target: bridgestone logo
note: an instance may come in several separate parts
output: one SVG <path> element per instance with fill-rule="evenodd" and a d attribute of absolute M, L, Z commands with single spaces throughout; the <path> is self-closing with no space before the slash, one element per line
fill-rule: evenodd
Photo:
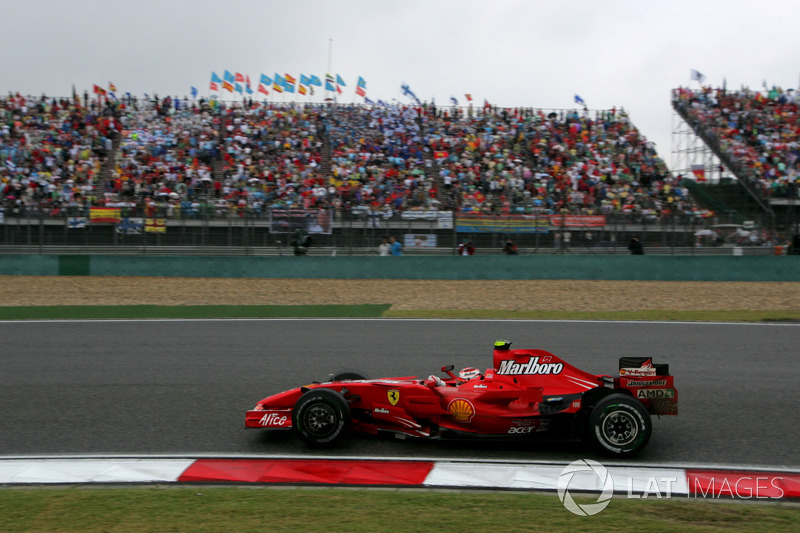
<path fill-rule="evenodd" d="M 538 364 L 539 356 L 532 356 L 527 363 L 517 363 L 513 360 L 506 360 L 502 361 L 498 370 L 497 374 L 506 375 L 551 375 L 560 374 L 563 369 L 563 363 L 548 363 Z"/>

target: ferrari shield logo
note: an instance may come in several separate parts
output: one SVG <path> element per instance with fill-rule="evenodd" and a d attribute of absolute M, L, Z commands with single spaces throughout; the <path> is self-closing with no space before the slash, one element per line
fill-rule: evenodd
<path fill-rule="evenodd" d="M 397 404 L 399 400 L 400 396 L 399 390 L 393 389 L 387 392 L 388 399 L 389 403 L 393 406 Z"/>

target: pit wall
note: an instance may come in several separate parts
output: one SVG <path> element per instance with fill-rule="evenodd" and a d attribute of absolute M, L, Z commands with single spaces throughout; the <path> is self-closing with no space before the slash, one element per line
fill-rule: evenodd
<path fill-rule="evenodd" d="M 363 257 L 351 256 L 341 257 L 201 257 L 78 255 L 0 255 L 0 275 L 81 276 L 136 276 L 262 278 L 374 279 L 518 280 L 537 279 L 692 281 L 800 281 L 800 256 L 585 256 L 555 255 L 507 256 Z"/>

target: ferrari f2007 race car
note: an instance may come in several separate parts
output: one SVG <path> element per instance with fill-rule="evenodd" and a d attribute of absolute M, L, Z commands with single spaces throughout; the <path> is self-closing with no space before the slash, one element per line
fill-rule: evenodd
<path fill-rule="evenodd" d="M 647 444 L 652 430 L 651 415 L 676 415 L 678 396 L 667 364 L 653 364 L 650 358 L 622 357 L 619 362 L 619 376 L 596 375 L 582 371 L 547 351 L 536 349 L 511 349 L 508 341 L 496 341 L 493 353 L 493 367 L 482 373 L 476 368 L 466 368 L 455 376 L 452 365 L 440 369 L 448 375 L 445 379 L 432 375 L 426 379 L 411 376 L 372 379 L 353 371 L 332 375 L 329 381 L 302 386 L 264 398 L 245 414 L 246 428 L 292 429 L 304 443 L 313 446 L 331 446 L 350 430 L 371 434 L 387 431 L 402 437 L 436 438 L 469 437 L 535 438 L 549 436 L 586 439 L 603 452 L 617 457 L 635 454 Z"/>

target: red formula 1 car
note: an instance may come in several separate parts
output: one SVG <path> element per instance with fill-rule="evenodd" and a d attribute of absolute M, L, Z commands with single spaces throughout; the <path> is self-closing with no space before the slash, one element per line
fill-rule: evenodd
<path fill-rule="evenodd" d="M 655 364 L 648 358 L 621 357 L 618 377 L 586 373 L 545 350 L 510 349 L 508 341 L 496 341 L 493 354 L 493 367 L 482 374 L 477 368 L 467 368 L 454 376 L 452 366 L 441 368 L 449 377 L 398 377 L 371 379 L 357 372 L 346 372 L 331 376 L 331 381 L 303 386 L 264 398 L 246 413 L 245 426 L 249 428 L 292 429 L 304 443 L 314 446 L 333 445 L 349 430 L 373 434 L 388 430 L 402 437 L 440 438 L 474 436 L 513 438 L 534 438 L 549 435 L 585 438 L 602 451 L 614 456 L 625 456 L 637 453 L 647 444 L 652 431 L 651 415 L 677 415 L 677 392 L 666 364 Z"/>

